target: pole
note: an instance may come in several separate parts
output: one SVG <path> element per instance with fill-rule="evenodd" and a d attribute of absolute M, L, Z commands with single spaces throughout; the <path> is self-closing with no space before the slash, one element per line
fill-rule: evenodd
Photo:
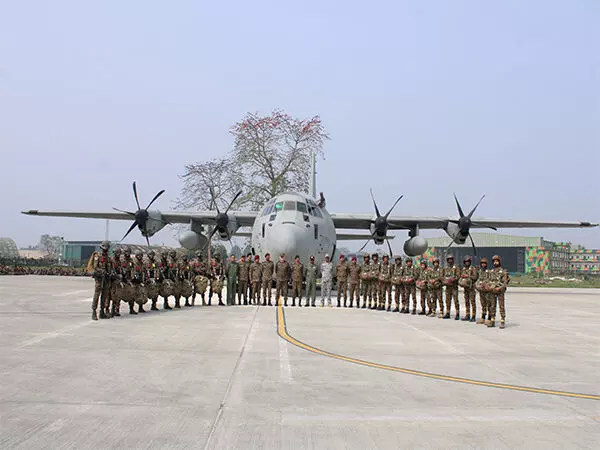
<path fill-rule="evenodd" d="M 311 198 L 316 198 L 316 152 L 313 150 L 311 153 L 311 173 L 309 190 L 310 190 L 309 194 L 313 197 Z"/>

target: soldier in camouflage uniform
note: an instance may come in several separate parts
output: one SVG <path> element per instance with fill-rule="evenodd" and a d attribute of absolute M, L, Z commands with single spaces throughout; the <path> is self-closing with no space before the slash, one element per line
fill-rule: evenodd
<path fill-rule="evenodd" d="M 160 284 L 159 291 L 164 300 L 163 305 L 163 309 L 168 310 L 172 309 L 169 304 L 168 299 L 172 292 L 172 282 L 170 279 L 170 274 L 171 270 L 168 258 L 169 254 L 167 250 L 161 252 L 160 259 L 158 266 L 159 278 Z"/>
<path fill-rule="evenodd" d="M 124 247 L 121 258 L 121 268 L 123 276 L 123 300 L 128 303 L 129 307 L 129 314 L 136 315 L 138 314 L 133 307 L 135 300 L 135 287 L 132 281 L 131 277 L 134 263 L 131 257 L 131 249 L 128 247 Z"/>
<path fill-rule="evenodd" d="M 357 264 L 357 260 L 356 256 L 353 256 L 351 262 L 348 269 L 349 287 L 349 307 L 353 308 L 355 299 L 357 308 L 359 307 L 360 299 L 360 290 L 359 292 L 360 284 L 361 266 Z"/>
<path fill-rule="evenodd" d="M 122 294 L 122 284 L 121 261 L 120 263 L 121 255 L 120 247 L 114 250 L 111 260 L 111 285 L 110 289 L 111 309 L 111 316 L 116 317 L 120 317 L 120 305 Z"/>
<path fill-rule="evenodd" d="M 203 260 L 201 254 L 197 254 L 197 258 L 193 266 L 194 286 L 194 299 L 197 294 L 201 295 L 202 305 L 206 307 L 206 291 L 208 287 L 209 281 L 207 271 L 207 267 Z"/>
<path fill-rule="evenodd" d="M 169 257 L 168 261 L 169 267 L 169 278 L 173 284 L 173 295 L 175 299 L 175 303 L 174 308 L 181 308 L 180 302 L 182 286 L 181 280 L 179 276 L 179 263 L 176 250 L 169 250 Z"/>
<path fill-rule="evenodd" d="M 250 278 L 249 268 L 251 267 L 247 264 L 246 258 L 242 255 L 238 264 L 238 276 L 237 280 L 238 286 L 237 290 L 238 294 L 238 305 L 248 305 L 248 299 L 247 295 Z"/>
<path fill-rule="evenodd" d="M 301 307 L 302 289 L 303 280 L 304 272 L 304 265 L 302 264 L 298 255 L 296 255 L 294 264 L 293 264 L 291 269 L 292 289 L 292 306 L 295 306 L 295 300 L 298 296 L 298 306 Z"/>
<path fill-rule="evenodd" d="M 316 283 L 318 275 L 318 267 L 315 263 L 315 257 L 311 255 L 310 260 L 308 265 L 305 269 L 306 291 L 306 302 L 305 306 L 309 306 L 316 307 Z"/>
<path fill-rule="evenodd" d="M 456 314 L 455 316 L 455 320 L 460 320 L 460 314 L 459 312 L 460 306 L 458 295 L 458 281 L 460 277 L 460 268 L 455 265 L 453 256 L 450 254 L 446 257 L 447 265 L 441 270 L 442 274 L 442 282 L 445 287 L 446 301 L 446 314 L 442 317 L 445 319 L 450 319 L 451 307 L 452 300 L 453 300 Z"/>
<path fill-rule="evenodd" d="M 403 274 L 404 269 L 402 265 L 402 260 L 400 256 L 395 257 L 395 263 L 392 268 L 391 283 L 393 287 L 394 291 L 394 299 L 396 306 L 393 312 L 400 312 L 400 304 L 403 299 L 403 289 L 401 281 Z"/>
<path fill-rule="evenodd" d="M 226 303 L 228 306 L 235 305 L 235 301 L 237 289 L 238 276 L 239 272 L 239 263 L 235 259 L 235 255 L 230 255 L 230 259 L 226 269 L 227 279 L 227 292 Z"/>
<path fill-rule="evenodd" d="M 225 273 L 225 269 L 224 265 L 220 261 L 220 255 L 215 255 L 212 262 L 211 267 L 211 277 L 209 295 L 209 304 L 210 306 L 213 294 L 217 294 L 219 306 L 225 306 L 222 301 L 222 292 L 224 283 Z"/>
<path fill-rule="evenodd" d="M 477 268 L 472 266 L 472 258 L 469 256 L 465 256 L 463 260 L 463 267 L 462 267 L 459 281 L 459 285 L 464 289 L 464 294 L 466 314 L 462 319 L 464 321 L 476 322 L 476 295 L 475 286 L 478 276 L 478 272 Z"/>
<path fill-rule="evenodd" d="M 501 319 L 500 326 L 501 330 L 505 328 L 505 321 L 506 317 L 505 312 L 505 293 L 510 280 L 509 274 L 501 265 L 501 257 L 495 254 L 492 258 L 494 268 L 490 272 L 490 280 L 492 284 L 492 290 L 489 295 L 490 320 L 487 326 L 490 327 L 495 327 L 496 307 L 498 305 L 500 312 Z"/>
<path fill-rule="evenodd" d="M 383 256 L 383 261 L 380 267 L 379 280 L 379 301 L 378 310 L 385 310 L 390 311 L 391 309 L 392 298 L 391 287 L 391 279 L 393 268 L 389 263 L 389 258 L 388 254 Z"/>
<path fill-rule="evenodd" d="M 284 300 L 284 306 L 287 306 L 288 287 L 288 283 L 290 278 L 291 272 L 291 268 L 289 264 L 285 258 L 285 254 L 281 254 L 280 259 L 275 266 L 276 288 L 276 305 L 279 305 L 279 300 L 282 296 Z"/>
<path fill-rule="evenodd" d="M 191 307 L 195 305 L 195 299 L 193 298 L 194 292 L 194 286 L 192 280 L 192 272 L 190 263 L 187 255 L 183 255 L 181 259 L 179 272 L 179 276 L 181 284 L 181 294 L 183 298 L 185 298 L 185 307 Z M 190 301 L 190 297 L 192 300 Z"/>
<path fill-rule="evenodd" d="M 405 267 L 403 273 L 402 280 L 403 292 L 405 297 L 403 300 L 405 307 L 405 313 L 409 312 L 411 297 L 412 299 L 412 315 L 416 314 L 418 302 L 416 292 L 416 280 L 418 276 L 419 269 L 413 265 L 413 262 L 411 258 L 407 258 Z M 420 315 L 425 315 L 425 304 L 421 304 L 421 311 Z"/>
<path fill-rule="evenodd" d="M 378 255 L 374 252 L 371 257 L 370 271 L 371 285 L 371 292 L 372 304 L 369 309 L 374 309 L 378 308 L 379 294 L 380 286 L 379 288 L 380 281 L 379 283 L 380 268 L 381 266 L 378 260 Z"/>
<path fill-rule="evenodd" d="M 428 289 L 430 292 L 431 300 L 433 308 L 433 313 L 431 317 L 435 317 L 436 307 L 439 306 L 440 314 L 436 317 L 441 318 L 444 316 L 444 304 L 442 294 L 442 284 L 441 271 L 439 265 L 439 258 L 434 258 L 433 262 L 433 266 L 429 272 L 427 277 L 428 283 Z"/>
<path fill-rule="evenodd" d="M 92 305 L 92 320 L 98 320 L 97 311 L 100 299 L 100 319 L 107 319 L 106 311 L 108 304 L 110 293 L 110 283 L 111 263 L 109 253 L 110 244 L 106 241 L 103 241 L 100 246 L 100 252 L 94 252 L 91 263 L 93 272 L 93 276 L 95 283 Z"/>
<path fill-rule="evenodd" d="M 361 293 L 363 300 L 361 308 L 364 309 L 369 305 L 370 306 L 371 291 L 370 276 L 370 254 L 363 254 L 363 263 L 361 266 Z"/>
<path fill-rule="evenodd" d="M 340 255 L 339 259 L 339 263 L 336 268 L 337 290 L 337 307 L 341 307 L 341 300 L 343 297 L 343 303 L 345 308 L 347 305 L 347 290 L 348 268 L 344 255 Z"/>
<path fill-rule="evenodd" d="M 269 253 L 265 253 L 265 260 L 262 264 L 262 294 L 263 300 L 262 305 L 266 306 L 268 300 L 268 305 L 272 307 L 272 283 L 274 272 L 274 265 L 273 261 L 271 261 Z"/>
<path fill-rule="evenodd" d="M 416 288 L 418 288 L 420 292 L 421 302 L 422 308 L 424 311 L 426 303 L 428 310 L 426 313 L 427 317 L 435 313 L 435 307 L 432 303 L 431 297 L 427 281 L 430 269 L 428 267 L 426 259 L 421 259 L 420 264 L 420 268 L 417 275 L 416 282 Z"/>
<path fill-rule="evenodd" d="M 259 255 L 255 255 L 254 260 L 250 267 L 251 298 L 251 304 L 258 305 L 260 304 L 261 280 L 262 272 L 262 267 Z"/>
<path fill-rule="evenodd" d="M 489 320 L 489 309 L 488 305 L 489 299 L 489 286 L 490 272 L 488 269 L 488 262 L 487 258 L 480 258 L 480 267 L 478 273 L 478 278 L 475 284 L 475 288 L 479 293 L 479 295 L 482 312 L 481 318 L 476 321 L 477 324 L 482 324 L 486 323 L 486 316 Z"/>
<path fill-rule="evenodd" d="M 148 297 L 151 301 L 151 310 L 158 311 L 157 304 L 159 294 L 160 280 L 159 272 L 155 258 L 155 253 L 152 249 L 147 253 L 146 260 L 146 289 Z"/>
<path fill-rule="evenodd" d="M 250 267 L 252 266 L 253 262 L 253 257 L 252 253 L 248 253 L 246 256 L 246 263 L 249 276 L 248 279 L 248 283 L 246 292 L 247 296 L 246 297 L 248 300 L 248 304 L 251 304 L 252 294 L 252 290 L 250 278 Z"/>
<path fill-rule="evenodd" d="M 133 286 L 133 298 L 130 298 L 129 302 L 130 310 L 133 310 L 133 306 L 134 302 L 138 304 L 138 313 L 145 313 L 143 306 L 148 300 L 145 289 L 145 281 L 146 283 L 145 270 L 143 260 L 143 253 L 139 251 L 135 253 L 135 258 L 131 267 L 131 275 L 130 279 Z"/>

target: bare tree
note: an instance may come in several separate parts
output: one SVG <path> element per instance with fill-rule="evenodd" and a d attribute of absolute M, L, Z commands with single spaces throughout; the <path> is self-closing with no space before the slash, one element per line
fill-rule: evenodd
<path fill-rule="evenodd" d="M 322 156 L 324 141 L 329 137 L 318 115 L 308 119 L 294 118 L 276 109 L 270 115 L 262 116 L 257 113 L 247 113 L 243 120 L 233 125 L 230 132 L 235 138 L 233 154 L 231 159 L 235 162 L 239 172 L 236 177 L 243 187 L 245 194 L 242 201 L 253 209 L 257 209 L 267 200 L 284 191 L 293 190 L 307 192 L 310 178 L 310 160 L 312 152 Z"/>
<path fill-rule="evenodd" d="M 45 256 L 53 258 L 57 258 L 61 250 L 63 238 L 59 236 L 52 236 L 45 234 L 40 237 L 40 241 L 38 246 L 41 250 L 45 252 Z"/>

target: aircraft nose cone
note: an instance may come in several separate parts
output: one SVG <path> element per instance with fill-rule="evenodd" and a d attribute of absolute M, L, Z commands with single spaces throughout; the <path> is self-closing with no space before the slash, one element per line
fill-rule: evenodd
<path fill-rule="evenodd" d="M 298 246 L 300 245 L 303 231 L 294 225 L 285 225 L 287 226 L 282 226 L 274 233 L 270 240 L 271 253 L 276 257 L 283 253 L 286 254 L 288 261 L 295 256 L 298 250 Z"/>

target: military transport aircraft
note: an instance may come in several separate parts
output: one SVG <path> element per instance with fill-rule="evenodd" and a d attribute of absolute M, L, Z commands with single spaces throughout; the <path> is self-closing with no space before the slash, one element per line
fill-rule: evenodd
<path fill-rule="evenodd" d="M 473 214 L 483 198 L 465 215 L 458 200 L 454 195 L 459 215 L 455 217 L 426 217 L 390 216 L 391 212 L 402 197 L 398 198 L 392 207 L 382 215 L 371 191 L 375 214 L 355 214 L 329 213 L 325 207 L 325 199 L 322 192 L 318 200 L 312 183 L 312 195 L 295 192 L 282 193 L 268 201 L 260 211 L 230 211 L 231 206 L 241 193 L 237 194 L 225 211 L 172 211 L 164 212 L 149 208 L 165 191 L 159 191 L 145 209 L 140 207 L 135 181 L 133 187 L 137 212 L 118 210 L 103 212 L 48 211 L 35 210 L 23 211 L 27 215 L 119 220 L 134 220 L 123 239 L 137 226 L 146 240 L 168 224 L 189 224 L 190 228 L 179 235 L 179 243 L 188 250 L 203 249 L 214 235 L 225 241 L 234 236 L 250 237 L 253 251 L 261 256 L 268 252 L 276 257 L 283 252 L 290 258 L 299 255 L 305 264 L 313 254 L 319 262 L 327 253 L 333 258 L 338 240 L 349 240 L 366 239 L 380 246 L 386 241 L 391 254 L 388 230 L 408 230 L 408 238 L 404 244 L 404 253 L 409 256 L 420 256 L 428 249 L 428 242 L 418 233 L 424 229 L 443 229 L 452 239 L 451 243 L 462 244 L 469 238 L 476 254 L 476 249 L 470 234 L 470 228 L 581 228 L 594 227 L 598 225 L 588 222 L 551 222 L 474 218 Z M 365 234 L 342 234 L 338 230 L 366 230 Z M 251 233 L 239 232 L 241 227 L 252 227 Z M 208 237 L 207 227 L 213 227 Z"/>

